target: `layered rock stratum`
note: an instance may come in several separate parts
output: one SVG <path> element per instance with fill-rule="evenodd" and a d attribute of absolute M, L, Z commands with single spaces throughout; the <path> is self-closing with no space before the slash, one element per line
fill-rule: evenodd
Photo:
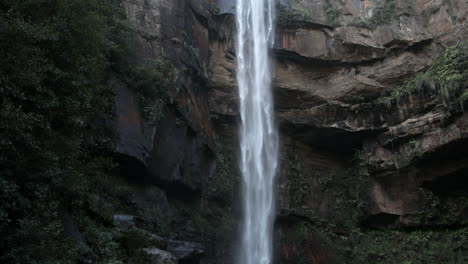
<path fill-rule="evenodd" d="M 468 115 L 464 112 L 468 53 L 466 21 L 468 6 L 465 0 L 392 0 L 388 1 L 366 0 L 288 0 L 278 4 L 276 44 L 272 54 L 275 73 L 274 89 L 277 119 L 281 130 L 281 168 L 278 178 L 278 216 L 276 227 L 278 263 L 353 263 L 373 258 L 368 245 L 380 240 L 387 250 L 376 257 L 384 259 L 391 255 L 390 248 L 399 246 L 399 238 L 407 239 L 410 247 L 422 236 L 451 243 L 452 239 L 466 242 L 466 236 L 455 236 L 466 231 L 468 215 Z M 208 218 L 203 231 L 177 230 L 177 238 L 205 243 L 208 249 L 204 263 L 232 263 L 234 257 L 238 214 L 239 178 L 237 171 L 237 136 L 239 116 L 235 74 L 234 19 L 231 1 L 173 0 L 123 0 L 122 5 L 133 29 L 128 39 L 133 49 L 129 59 L 134 65 L 143 65 L 154 60 L 169 60 L 177 71 L 180 80 L 177 86 L 167 92 L 173 101 L 166 113 L 156 124 L 148 124 L 141 116 L 136 95 L 123 83 L 118 82 L 116 93 L 118 138 L 116 150 L 128 166 L 142 169 L 144 176 L 161 187 L 172 207 L 190 199 L 190 208 L 201 211 Z M 420 257 L 428 263 L 448 263 L 450 254 Z M 454 263 L 462 263 L 467 253 L 466 245 L 449 249 L 458 254 Z M 176 220 L 185 223 L 192 221 L 190 215 L 183 215 Z M 227 232 L 212 227 L 221 222 L 227 226 Z"/>

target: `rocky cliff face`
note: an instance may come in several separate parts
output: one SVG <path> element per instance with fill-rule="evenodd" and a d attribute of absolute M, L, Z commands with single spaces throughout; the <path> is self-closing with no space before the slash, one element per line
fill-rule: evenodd
<path fill-rule="evenodd" d="M 276 226 L 278 263 L 386 263 L 420 261 L 424 263 L 464 263 L 467 255 L 468 184 L 466 176 L 468 169 L 468 117 L 463 94 L 467 87 L 468 54 L 466 21 L 468 6 L 464 0 L 391 0 L 387 1 L 335 0 L 288 0 L 278 6 L 278 28 L 274 53 L 276 74 L 275 87 L 276 112 L 281 131 L 281 168 L 278 181 L 278 217 Z M 117 150 L 125 167 L 142 168 L 141 173 L 130 173 L 130 177 L 141 177 L 158 186 L 174 214 L 169 220 L 171 237 L 203 243 L 206 248 L 204 263 L 231 263 L 237 225 L 238 174 L 236 169 L 238 105 L 235 79 L 234 28 L 232 3 L 224 1 L 123 0 L 122 4 L 133 29 L 128 40 L 132 50 L 129 59 L 134 66 L 145 65 L 154 60 L 168 60 L 177 72 L 178 84 L 165 92 L 172 97 L 163 117 L 152 123 L 145 121 L 141 115 L 138 97 L 124 82 L 118 82 L 116 93 L 118 128 Z"/>
<path fill-rule="evenodd" d="M 150 259 L 138 260 L 144 263 L 165 263 L 160 256 L 166 250 L 175 255 L 180 263 L 198 263 L 201 255 L 206 263 L 224 263 L 217 261 L 228 247 L 224 244 L 225 238 L 234 236 L 235 226 L 230 218 L 231 203 L 224 205 L 221 199 L 227 199 L 230 203 L 234 188 L 225 189 L 227 184 L 216 179 L 220 175 L 219 165 L 221 157 L 215 144 L 208 103 L 208 88 L 206 84 L 208 80 L 209 38 L 209 26 L 212 22 L 212 13 L 215 7 L 212 3 L 204 1 L 141 0 L 133 1 L 124 0 L 120 3 L 126 13 L 129 27 L 127 38 L 129 52 L 127 58 L 131 68 L 138 69 L 156 70 L 157 79 L 169 79 L 169 84 L 159 86 L 163 106 L 157 117 L 145 116 L 145 110 L 152 107 L 154 102 L 148 102 L 132 82 L 116 80 L 116 153 L 120 162 L 121 173 L 130 181 L 152 187 L 147 191 L 158 197 L 153 204 L 140 205 L 151 208 L 150 219 L 145 219 L 145 215 L 137 215 L 152 227 L 146 229 L 163 236 L 169 245 L 171 240 L 184 240 L 183 245 L 176 245 L 174 249 L 163 247 L 145 248 Z M 186 251 L 187 256 L 177 257 L 178 250 Z M 164 64 L 163 68 L 154 66 Z"/>

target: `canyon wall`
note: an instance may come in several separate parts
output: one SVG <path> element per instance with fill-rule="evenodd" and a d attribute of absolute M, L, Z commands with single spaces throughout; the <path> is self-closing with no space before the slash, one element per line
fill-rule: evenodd
<path fill-rule="evenodd" d="M 275 74 L 274 90 L 277 116 L 281 132 L 281 167 L 278 177 L 278 216 L 275 226 L 277 263 L 400 263 L 419 260 L 425 263 L 462 263 L 467 259 L 468 180 L 468 115 L 464 113 L 468 54 L 466 21 L 468 6 L 464 0 L 400 0 L 380 1 L 342 0 L 288 0 L 278 5 L 276 45 L 274 50 Z M 231 1 L 178 0 L 122 0 L 132 30 L 128 37 L 130 52 L 128 59 L 132 67 L 151 66 L 153 61 L 169 61 L 172 69 L 166 75 L 178 80 L 164 92 L 171 98 L 162 116 L 153 122 L 143 119 L 138 94 L 121 80 L 115 79 L 117 114 L 116 152 L 127 178 L 157 186 L 163 204 L 168 208 L 166 237 L 203 246 L 203 253 L 189 260 L 204 263 L 233 263 L 239 215 L 239 175 L 237 171 L 238 129 L 239 114 L 235 75 L 234 19 Z"/>

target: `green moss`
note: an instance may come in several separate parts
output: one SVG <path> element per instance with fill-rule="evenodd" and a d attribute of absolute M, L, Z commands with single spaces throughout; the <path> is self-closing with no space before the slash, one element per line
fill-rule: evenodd
<path fill-rule="evenodd" d="M 225 204 L 232 204 L 236 196 L 236 191 L 239 187 L 240 174 L 238 166 L 237 150 L 232 145 L 234 143 L 216 136 L 215 140 L 216 146 L 216 176 L 207 182 L 207 193 L 208 197 L 214 198 Z"/>
<path fill-rule="evenodd" d="M 365 206 L 365 190 L 368 184 L 369 176 L 366 165 L 366 156 L 360 152 L 355 156 L 354 165 L 351 169 L 318 169 L 314 172 L 305 173 L 294 144 L 288 144 L 288 151 L 282 152 L 282 165 L 286 168 L 287 186 L 284 187 L 288 192 L 289 209 L 281 213 L 306 216 L 322 227 L 331 232 L 337 229 L 346 230 L 350 230 L 357 226 L 362 217 Z M 321 192 L 320 196 L 329 196 L 331 202 L 326 210 L 330 212 L 330 219 L 325 223 L 315 215 L 317 215 L 316 209 L 305 206 L 303 204 L 310 204 L 309 199 L 311 199 L 311 190 Z"/>
<path fill-rule="evenodd" d="M 294 143 L 289 146 L 289 147 L 287 152 L 282 152 L 282 157 L 283 165 L 285 162 L 288 169 L 287 173 L 288 181 L 287 190 L 289 191 L 288 196 L 289 201 L 290 199 L 292 210 L 299 210 L 299 212 L 293 212 L 305 215 L 311 215 L 310 212 L 305 212 L 303 208 L 299 205 L 304 204 L 304 203 L 309 193 L 310 184 L 308 180 L 308 176 L 303 173 L 302 166 L 298 158 L 297 152 L 295 150 L 296 147 Z"/>
<path fill-rule="evenodd" d="M 422 147 L 419 142 L 415 140 L 411 140 L 405 145 L 401 147 L 400 151 L 395 153 L 392 158 L 392 161 L 395 167 L 398 169 L 408 166 L 411 162 L 420 157 L 424 154 Z"/>
<path fill-rule="evenodd" d="M 462 101 L 468 101 L 468 90 L 465 89 L 465 90 L 462 96 L 461 97 Z"/>
<path fill-rule="evenodd" d="M 173 209 L 169 203 L 165 194 L 161 189 L 155 186 L 144 186 L 129 184 L 126 180 L 115 175 L 110 175 L 100 180 L 99 186 L 102 186 L 102 190 L 100 193 L 107 201 L 112 203 L 117 213 L 134 215 L 144 220 L 143 224 L 145 229 L 156 234 L 163 236 L 170 234 L 170 225 L 174 215 Z"/>
<path fill-rule="evenodd" d="M 218 18 L 218 24 L 217 22 L 218 28 L 214 31 L 217 33 L 219 40 L 224 41 L 222 42 L 228 43 L 233 39 L 235 32 L 236 25 L 235 24 L 236 22 L 234 17 L 232 16 L 222 16 Z"/>
<path fill-rule="evenodd" d="M 163 117 L 167 107 L 178 94 L 180 85 L 178 73 L 174 66 L 169 61 L 163 60 L 155 60 L 144 65 L 133 68 L 134 67 L 124 66 L 122 72 L 121 76 L 129 87 L 138 94 L 139 103 L 142 115 L 145 120 L 151 124 L 154 124 Z"/>
<path fill-rule="evenodd" d="M 328 0 L 325 2 L 324 9 L 325 13 L 327 22 L 331 24 L 335 23 L 337 18 L 341 15 L 340 14 L 339 10 L 334 7 L 329 0 Z"/>
<path fill-rule="evenodd" d="M 366 207 L 365 203 L 369 177 L 368 169 L 376 166 L 375 161 L 372 156 L 358 150 L 354 159 L 355 164 L 353 169 L 348 172 L 334 176 L 330 183 L 333 187 L 335 198 L 334 216 L 329 222 L 322 222 L 314 221 L 313 228 L 326 236 L 325 241 L 331 241 L 336 252 L 337 258 L 342 259 L 340 263 L 355 264 L 380 263 L 384 264 L 405 263 L 448 263 L 461 264 L 466 262 L 468 255 L 468 229 L 462 226 L 464 209 L 465 211 L 468 205 L 467 197 L 460 197 L 452 199 L 443 199 L 427 192 L 427 201 L 423 210 L 408 217 L 408 220 L 419 225 L 428 227 L 416 231 L 408 230 L 369 230 L 361 226 Z M 455 225 L 453 229 L 435 228 L 431 230 L 430 226 L 436 224 L 442 226 Z M 303 229 L 299 227 L 297 236 L 298 242 L 303 236 Z M 411 146 L 417 144 L 409 142 Z"/>
<path fill-rule="evenodd" d="M 231 41 L 235 32 L 235 27 L 233 22 L 229 23 L 223 23 L 223 25 L 220 31 L 220 40 L 221 40 L 227 43 Z"/>
<path fill-rule="evenodd" d="M 387 24 L 389 24 L 397 19 L 398 19 L 398 15 L 396 11 L 396 1 L 394 0 L 375 0 L 374 4 L 375 4 L 372 17 L 368 20 L 367 19 L 366 23 L 372 26 L 382 25 Z"/>
<path fill-rule="evenodd" d="M 442 56 L 435 60 L 431 67 L 426 71 L 418 74 L 393 91 L 390 95 L 380 98 L 374 102 L 378 105 L 386 105 L 388 108 L 413 95 L 425 97 L 434 95 L 443 105 L 447 106 L 453 102 L 457 102 L 464 98 L 462 95 L 463 84 L 468 80 L 468 42 L 461 43 L 447 48 Z"/>
<path fill-rule="evenodd" d="M 333 229 L 337 227 L 341 229 L 350 230 L 358 226 L 361 219 L 364 214 L 365 206 L 365 192 L 368 185 L 369 177 L 368 168 L 372 163 L 372 157 L 368 155 L 364 155 L 363 152 L 356 152 L 354 159 L 354 166 L 350 169 L 336 176 L 333 182 L 333 188 L 335 199 L 334 211 L 335 215 L 333 220 L 328 228 Z"/>
<path fill-rule="evenodd" d="M 468 257 L 468 234 L 468 228 L 462 227 L 451 229 L 422 229 L 413 231 L 409 230 L 371 230 L 363 229 L 354 223 L 354 227 L 348 232 L 342 232 L 342 227 L 333 224 L 321 225 L 314 225 L 314 229 L 325 236 L 323 240 L 328 241 L 333 245 L 337 259 L 341 259 L 340 263 L 355 264 L 367 264 L 378 263 L 383 264 L 406 263 L 444 263 L 465 264 Z M 298 242 L 302 233 L 302 232 L 298 234 Z M 335 230 L 341 230 L 339 233 Z"/>
<path fill-rule="evenodd" d="M 465 220 L 465 212 L 468 208 L 468 198 L 463 196 L 455 197 L 444 197 L 438 196 L 426 189 L 425 193 L 426 197 L 426 201 L 423 208 L 417 212 L 413 213 L 410 215 L 406 216 L 410 222 L 415 223 L 422 226 L 435 225 L 449 226 L 450 225 L 459 225 L 464 224 Z"/>
<path fill-rule="evenodd" d="M 304 12 L 300 12 L 299 10 L 295 9 L 288 8 L 280 4 L 278 4 L 276 9 L 277 13 L 277 22 L 278 26 L 285 28 L 300 28 L 306 26 L 310 20 L 309 16 Z"/>

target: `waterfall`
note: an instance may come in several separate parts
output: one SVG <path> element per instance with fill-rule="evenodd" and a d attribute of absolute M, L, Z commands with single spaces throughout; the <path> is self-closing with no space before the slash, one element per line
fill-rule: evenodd
<path fill-rule="evenodd" d="M 270 264 L 272 260 L 272 241 L 274 210 L 274 180 L 278 164 L 278 137 L 274 119 L 273 101 L 271 88 L 272 80 L 269 56 L 269 51 L 272 47 L 274 39 L 274 10 L 275 0 L 237 0 L 236 12 L 237 22 L 237 77 L 240 101 L 241 124 L 240 133 L 241 163 L 241 171 L 243 179 L 243 206 L 244 212 L 242 230 L 241 250 L 239 264 Z"/>

